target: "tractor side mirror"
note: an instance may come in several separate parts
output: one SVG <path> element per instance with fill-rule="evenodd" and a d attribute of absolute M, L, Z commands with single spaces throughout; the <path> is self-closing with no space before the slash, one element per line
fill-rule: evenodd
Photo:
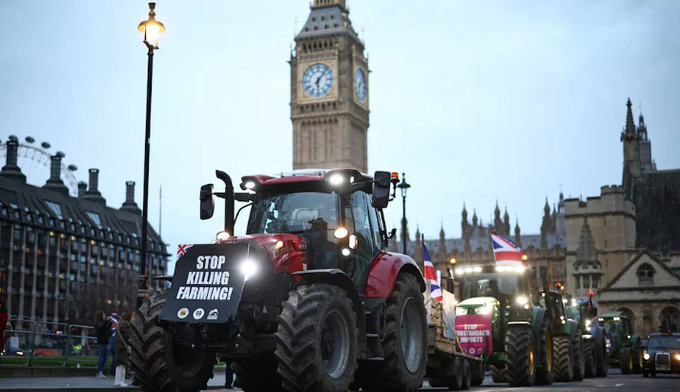
<path fill-rule="evenodd" d="M 389 200 L 390 185 L 391 173 L 384 171 L 375 171 L 372 192 L 372 197 L 371 202 L 373 207 L 376 208 L 382 209 L 387 207 Z"/>
<path fill-rule="evenodd" d="M 200 194 L 200 219 L 203 220 L 209 219 L 214 215 L 215 201 L 213 191 L 213 184 L 206 184 L 201 187 Z"/>

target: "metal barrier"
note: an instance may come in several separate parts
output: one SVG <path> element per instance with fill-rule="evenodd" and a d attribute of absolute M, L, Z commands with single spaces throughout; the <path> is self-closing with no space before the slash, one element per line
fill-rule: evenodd
<path fill-rule="evenodd" d="M 6 340 L 4 358 L 11 359 L 25 359 L 25 364 L 31 367 L 36 359 L 47 360 L 41 362 L 54 362 L 55 365 L 70 366 L 74 364 L 78 366 L 83 363 L 88 362 L 93 365 L 97 363 L 99 347 L 96 343 L 96 334 L 93 326 L 26 319 L 20 319 L 15 317 L 8 320 L 8 327 L 5 331 Z"/>

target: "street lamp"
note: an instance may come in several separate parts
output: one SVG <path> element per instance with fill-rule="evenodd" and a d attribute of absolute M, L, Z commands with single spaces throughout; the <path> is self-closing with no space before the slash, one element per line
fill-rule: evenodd
<path fill-rule="evenodd" d="M 147 266 L 148 221 L 148 203 L 149 181 L 150 138 L 151 122 L 151 105 L 153 61 L 154 50 L 158 49 L 158 42 L 160 33 L 164 32 L 165 28 L 163 24 L 155 19 L 155 3 L 149 3 L 149 18 L 139 24 L 138 30 L 144 34 L 144 42 L 148 49 L 147 99 L 146 106 L 146 124 L 145 147 L 143 200 L 142 217 L 141 273 L 138 294 L 138 307 L 141 307 L 144 298 L 148 297 L 149 281 Z"/>
<path fill-rule="evenodd" d="M 401 193 L 403 201 L 403 207 L 402 230 L 402 234 L 403 254 L 406 254 L 407 250 L 407 246 L 406 241 L 407 243 L 406 222 L 406 199 L 408 188 L 411 188 L 410 184 L 406 183 L 405 178 L 405 173 L 402 173 L 402 180 L 399 184 L 398 187 Z"/>

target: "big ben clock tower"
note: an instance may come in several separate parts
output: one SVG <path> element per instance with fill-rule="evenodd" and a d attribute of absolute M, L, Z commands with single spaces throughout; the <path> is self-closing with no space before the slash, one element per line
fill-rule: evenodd
<path fill-rule="evenodd" d="M 364 55 L 364 46 L 352 26 L 348 16 L 349 12 L 345 0 L 314 0 L 310 14 L 304 26 L 295 38 L 295 50 L 291 55 L 291 118 L 293 125 L 293 169 L 318 168 L 323 169 L 338 168 L 354 168 L 367 173 L 367 132 L 369 125 L 368 61 Z"/>

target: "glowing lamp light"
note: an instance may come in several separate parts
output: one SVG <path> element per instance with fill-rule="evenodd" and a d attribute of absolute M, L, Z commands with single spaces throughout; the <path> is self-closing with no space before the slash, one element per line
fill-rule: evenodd
<path fill-rule="evenodd" d="M 138 27 L 138 30 L 144 34 L 144 42 L 150 49 L 158 49 L 158 44 L 160 33 L 164 32 L 165 28 L 163 24 L 155 19 L 155 3 L 149 3 L 150 12 L 149 13 L 149 18 L 145 21 L 141 22 Z"/>
<path fill-rule="evenodd" d="M 505 272 L 506 270 L 507 269 L 503 266 L 496 266 L 495 269 L 497 272 Z"/>
<path fill-rule="evenodd" d="M 517 297 L 517 303 L 521 305 L 529 304 L 528 303 L 528 298 L 525 296 L 521 296 Z"/>
<path fill-rule="evenodd" d="M 528 260 L 528 259 L 527 255 L 522 255 L 522 260 L 524 261 Z"/>
<path fill-rule="evenodd" d="M 244 281 L 247 281 L 250 277 L 251 279 L 252 275 L 256 273 L 257 269 L 257 265 L 251 260 L 245 260 L 245 261 L 241 263 L 240 267 L 241 271 L 244 275 Z"/>
<path fill-rule="evenodd" d="M 520 273 L 524 271 L 524 268 L 521 266 L 516 266 L 514 269 L 515 272 Z"/>
<path fill-rule="evenodd" d="M 216 240 L 219 242 L 223 242 L 227 240 L 230 236 L 230 234 L 228 232 L 224 231 L 219 231 L 216 236 Z"/>
<path fill-rule="evenodd" d="M 284 244 L 283 241 L 279 240 L 280 241 L 277 241 L 274 247 L 275 250 L 279 250 L 279 249 L 283 248 Z"/>
<path fill-rule="evenodd" d="M 680 361 L 680 354 L 676 354 L 675 359 L 679 361 Z"/>
<path fill-rule="evenodd" d="M 246 189 L 250 189 L 251 190 L 255 188 L 256 184 L 254 181 L 247 181 L 244 185 Z"/>
<path fill-rule="evenodd" d="M 450 264 L 452 264 L 452 265 L 457 263 L 457 260 L 455 258 L 451 258 L 450 260 Z"/>
<path fill-rule="evenodd" d="M 336 229 L 333 234 L 335 238 L 340 239 L 345 238 L 349 233 L 347 229 L 342 227 L 341 227 L 337 229 Z"/>
<path fill-rule="evenodd" d="M 459 275 L 463 275 L 465 273 L 464 269 L 460 268 L 459 268 L 455 270 L 455 274 Z"/>
<path fill-rule="evenodd" d="M 645 360 L 649 360 L 651 357 L 649 353 L 645 353 L 644 352 L 643 357 Z M 679 359 L 680 359 L 680 358 L 677 358 L 680 357 L 680 355 L 677 357 L 675 358 Z"/>
<path fill-rule="evenodd" d="M 343 184 L 345 180 L 345 179 L 341 174 L 335 173 L 330 176 L 328 180 L 331 185 L 335 186 L 339 186 Z"/>
<path fill-rule="evenodd" d="M 482 271 L 482 268 L 480 267 L 475 267 L 471 270 L 473 270 L 473 272 L 478 273 Z"/>
<path fill-rule="evenodd" d="M 350 251 L 348 248 L 343 248 L 341 251 L 342 255 L 347 257 L 348 256 L 349 256 L 351 252 Z"/>

